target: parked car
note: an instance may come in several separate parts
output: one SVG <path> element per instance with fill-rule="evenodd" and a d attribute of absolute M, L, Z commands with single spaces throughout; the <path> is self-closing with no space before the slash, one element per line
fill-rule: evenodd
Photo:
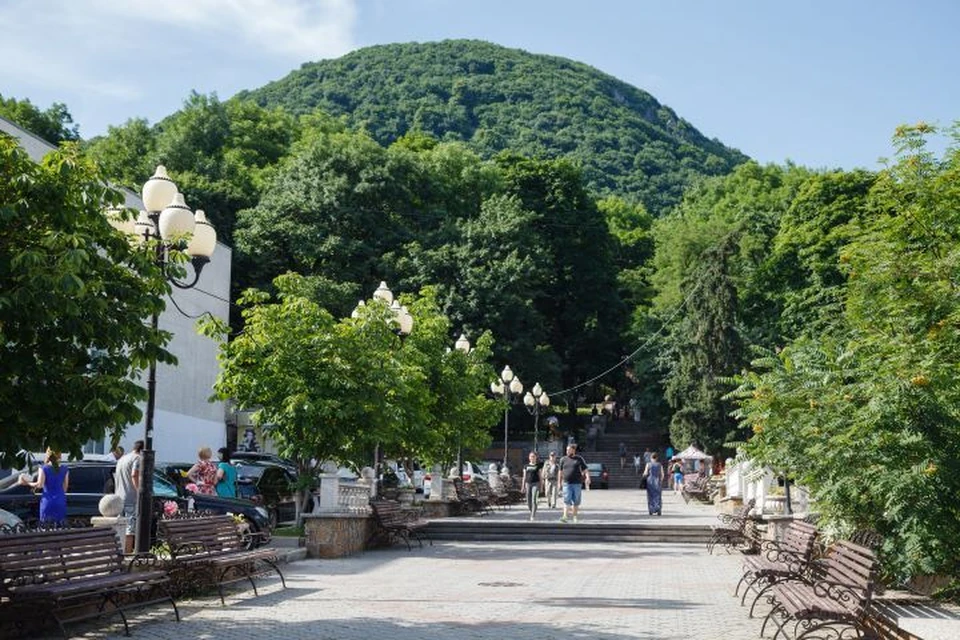
<path fill-rule="evenodd" d="M 245 461 L 235 463 L 238 475 L 238 488 L 239 496 L 263 507 L 267 510 L 272 529 L 279 524 L 294 523 L 296 518 L 297 483 L 298 477 L 286 467 L 263 461 Z"/>
<path fill-rule="evenodd" d="M 590 476 L 591 488 L 605 489 L 609 489 L 609 472 L 605 464 L 601 463 L 588 463 L 587 466 Z"/>
<path fill-rule="evenodd" d="M 249 462 L 256 463 L 266 463 L 283 467 L 291 473 L 295 475 L 299 472 L 297 466 L 293 461 L 281 457 L 275 454 L 262 452 L 236 451 L 231 454 L 231 461 L 235 463 L 245 463 Z"/>
<path fill-rule="evenodd" d="M 219 514 L 230 513 L 243 516 L 249 523 L 253 533 L 264 533 L 263 541 L 268 540 L 271 530 L 268 510 L 261 506 L 255 505 L 245 500 L 198 494 L 189 496 L 168 480 L 159 472 L 155 470 L 153 482 L 154 497 L 159 501 L 173 500 L 182 511 L 188 508 L 188 497 L 192 497 L 195 509 Z M 100 515 L 99 501 L 105 494 L 105 488 L 115 469 L 115 462 L 103 461 L 81 461 L 68 464 L 70 472 L 67 499 L 67 518 L 88 521 L 91 517 Z M 17 483 L 15 478 L 4 478 L 0 490 L 0 507 L 27 522 L 39 518 L 40 493 Z M 159 509 L 155 509 L 155 516 L 159 515 Z"/>
<path fill-rule="evenodd" d="M 487 479 L 487 472 L 477 464 L 470 461 L 464 461 L 462 469 L 462 478 L 466 483 L 475 478 Z M 423 485 L 423 490 L 424 498 L 429 498 L 430 494 L 430 487 L 431 473 L 424 474 Z M 455 466 L 450 469 L 450 475 L 454 475 L 457 471 Z"/>
<path fill-rule="evenodd" d="M 8 530 L 13 529 L 23 524 L 23 522 L 19 517 L 14 514 L 0 508 L 0 532 L 6 529 Z"/>

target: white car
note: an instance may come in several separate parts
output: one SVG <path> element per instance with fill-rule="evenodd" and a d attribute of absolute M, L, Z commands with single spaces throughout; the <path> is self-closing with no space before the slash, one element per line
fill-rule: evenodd
<path fill-rule="evenodd" d="M 485 480 L 487 479 L 487 474 L 480 466 L 473 462 L 466 460 L 463 464 L 462 477 L 465 482 L 471 481 L 475 476 Z M 424 498 L 429 498 L 430 492 L 431 477 L 430 473 L 425 473 L 423 481 L 423 492 Z M 450 471 L 451 476 L 456 473 L 456 468 L 452 467 Z"/>

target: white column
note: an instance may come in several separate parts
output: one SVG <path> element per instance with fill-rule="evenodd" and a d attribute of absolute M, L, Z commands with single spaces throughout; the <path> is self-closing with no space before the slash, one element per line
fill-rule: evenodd
<path fill-rule="evenodd" d="M 329 513 L 339 511 L 339 476 L 336 474 L 320 474 L 319 500 L 315 500 L 315 508 L 314 513 Z"/>
<path fill-rule="evenodd" d="M 429 501 L 440 501 L 443 499 L 444 479 L 444 473 L 441 464 L 435 464 L 431 472 L 430 494 Z"/>

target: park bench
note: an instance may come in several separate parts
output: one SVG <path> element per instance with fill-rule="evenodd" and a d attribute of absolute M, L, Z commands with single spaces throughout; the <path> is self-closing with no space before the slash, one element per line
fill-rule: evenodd
<path fill-rule="evenodd" d="M 478 492 L 475 486 L 471 483 L 464 482 L 461 478 L 453 477 L 452 481 L 455 488 L 460 513 L 476 513 L 485 514 L 488 508 L 486 504 L 480 500 Z"/>
<path fill-rule="evenodd" d="M 525 502 L 526 498 L 525 494 L 520 489 L 522 484 L 520 478 L 517 476 L 509 476 L 509 478 L 505 478 L 503 484 L 504 490 L 507 495 L 507 503 L 511 505 Z"/>
<path fill-rule="evenodd" d="M 65 625 L 80 620 L 119 615 L 123 621 L 125 635 L 131 635 L 125 611 L 162 602 L 170 603 L 179 622 L 179 612 L 168 590 L 168 575 L 160 570 L 131 571 L 125 565 L 121 546 L 113 528 L 88 528 L 0 534 L 0 620 L 9 620 L 22 630 L 34 621 L 41 623 L 50 618 L 55 621 L 64 637 L 68 637 Z"/>
<path fill-rule="evenodd" d="M 799 520 L 789 523 L 780 541 L 767 540 L 760 545 L 758 555 L 745 556 L 742 569 L 743 575 L 736 585 L 734 596 L 738 596 L 741 585 L 744 589 L 741 605 L 745 604 L 746 597 L 751 590 L 757 593 L 750 609 L 751 618 L 756 604 L 771 587 L 778 582 L 786 580 L 800 580 L 809 575 L 816 545 L 817 531 L 813 524 Z"/>
<path fill-rule="evenodd" d="M 503 489 L 501 484 L 501 491 L 495 491 L 488 481 L 481 478 L 475 478 L 472 482 L 476 487 L 478 494 L 478 498 L 489 506 L 496 506 L 502 509 L 511 504 L 509 494 Z"/>
<path fill-rule="evenodd" d="M 751 512 L 755 505 L 755 499 L 750 499 L 731 514 L 722 514 L 718 516 L 722 524 L 712 526 L 712 533 L 707 543 L 707 550 L 711 555 L 718 544 L 723 545 L 728 550 L 752 545 L 750 524 L 753 520 L 751 516 Z"/>
<path fill-rule="evenodd" d="M 709 479 L 706 475 L 698 475 L 692 476 L 688 476 L 684 478 L 681 494 L 687 504 L 692 497 L 708 503 L 710 499 L 708 492 L 708 487 Z"/>
<path fill-rule="evenodd" d="M 425 537 L 432 547 L 432 542 L 427 535 L 425 530 L 429 523 L 412 510 L 404 510 L 399 502 L 388 500 L 369 500 L 376 525 L 376 529 L 372 537 L 372 541 L 385 540 L 388 544 L 398 541 L 404 542 L 409 550 L 411 549 L 410 541 L 411 537 L 417 541 L 421 548 Z"/>
<path fill-rule="evenodd" d="M 764 620 L 761 632 L 762 637 L 770 620 L 779 619 L 773 638 L 786 637 L 788 629 L 792 624 L 793 636 L 796 640 L 807 637 L 843 637 L 844 631 L 851 630 L 861 638 L 877 637 L 869 630 L 872 600 L 876 584 L 877 560 L 872 550 L 848 541 L 840 541 L 832 544 L 826 557 L 813 563 L 809 577 L 776 582 L 769 591 L 772 608 Z"/>
<path fill-rule="evenodd" d="M 212 584 L 217 588 L 222 604 L 225 604 L 223 586 L 245 580 L 249 581 L 255 595 L 259 595 L 254 578 L 275 571 L 280 578 L 283 588 L 286 588 L 285 579 L 277 565 L 278 557 L 275 550 L 267 548 L 247 549 L 248 542 L 241 534 L 232 516 L 228 514 L 212 514 L 161 520 L 158 524 L 159 539 L 168 546 L 170 571 L 178 573 L 178 578 L 200 587 Z"/>

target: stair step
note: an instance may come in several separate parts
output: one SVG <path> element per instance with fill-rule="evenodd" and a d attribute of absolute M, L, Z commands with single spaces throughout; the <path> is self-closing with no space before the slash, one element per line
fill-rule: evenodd
<path fill-rule="evenodd" d="M 435 540 L 485 541 L 524 541 L 529 540 L 595 542 L 675 543 L 684 544 L 705 544 L 711 534 L 711 529 L 707 526 L 642 524 L 598 523 L 559 523 L 558 517 L 548 520 L 529 522 L 513 522 L 474 520 L 432 520 L 426 531 Z"/>

